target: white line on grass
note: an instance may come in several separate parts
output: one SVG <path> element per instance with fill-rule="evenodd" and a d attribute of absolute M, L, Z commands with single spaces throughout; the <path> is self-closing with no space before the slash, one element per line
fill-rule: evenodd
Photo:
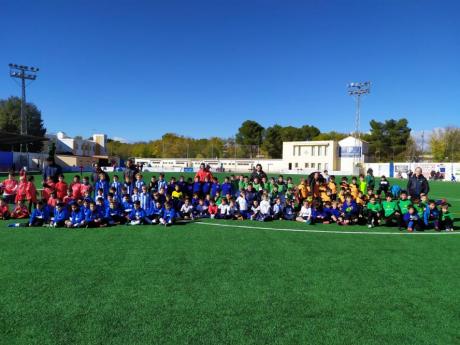
<path fill-rule="evenodd" d="M 329 230 L 307 229 L 278 228 L 256 226 L 234 225 L 218 223 L 196 222 L 194 224 L 200 224 L 213 226 L 220 227 L 241 228 L 248 229 L 267 230 L 274 231 L 299 232 L 323 233 L 336 234 L 366 235 L 395 235 L 400 236 L 423 235 L 460 235 L 460 232 L 415 232 L 411 233 L 405 232 L 392 232 L 364 231 L 343 231 Z"/>

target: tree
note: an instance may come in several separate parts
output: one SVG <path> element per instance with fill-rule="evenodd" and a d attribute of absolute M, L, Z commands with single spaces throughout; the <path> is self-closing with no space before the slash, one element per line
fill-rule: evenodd
<path fill-rule="evenodd" d="M 430 138 L 430 144 L 431 152 L 435 161 L 443 162 L 446 161 L 460 161 L 460 127 L 446 127 L 446 128 L 435 130 L 432 134 Z"/>
<path fill-rule="evenodd" d="M 363 136 L 363 139 L 369 142 L 369 154 L 374 156 L 377 161 L 386 161 L 400 159 L 404 159 L 404 153 L 406 149 L 406 145 L 410 137 L 411 130 L 408 126 L 408 122 L 405 118 L 397 120 L 391 119 L 384 122 L 380 122 L 373 120 L 370 121 L 370 128 L 371 126 L 370 134 Z"/>
<path fill-rule="evenodd" d="M 325 141 L 332 140 L 339 141 L 349 136 L 348 134 L 338 132 L 334 131 L 330 131 L 332 132 L 327 132 L 321 133 L 314 137 L 313 140 L 318 141 Z"/>
<path fill-rule="evenodd" d="M 282 158 L 282 149 L 284 141 L 307 141 L 311 140 L 315 137 L 320 134 L 319 129 L 313 126 L 307 125 L 300 127 L 295 127 L 291 126 L 283 127 L 279 125 L 275 125 L 266 129 L 262 148 L 266 151 L 271 158 Z"/>
<path fill-rule="evenodd" d="M 8 132 L 20 134 L 21 122 L 21 99 L 17 97 L 11 97 L 6 100 L 0 100 L 0 129 Z M 44 137 L 46 133 L 46 129 L 44 126 L 40 110 L 32 103 L 25 103 L 25 114 L 27 119 L 28 127 L 27 134 L 38 137 Z M 43 147 L 43 142 L 36 142 L 34 143 L 27 144 L 27 148 L 29 152 L 40 152 Z M 10 150 L 12 146 L 6 145 L 0 145 L 0 150 Z M 20 149 L 19 145 L 14 145 L 13 150 L 17 151 Z"/>
<path fill-rule="evenodd" d="M 236 140 L 237 144 L 241 145 L 243 152 L 247 153 L 251 157 L 256 156 L 260 145 L 262 144 L 264 131 L 264 127 L 255 121 L 247 120 L 243 122 L 236 135 Z"/>

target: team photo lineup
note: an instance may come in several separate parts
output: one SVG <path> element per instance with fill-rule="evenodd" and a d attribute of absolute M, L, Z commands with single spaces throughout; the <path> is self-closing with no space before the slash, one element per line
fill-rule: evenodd
<path fill-rule="evenodd" d="M 190 221 L 203 218 L 235 220 L 251 220 L 264 222 L 275 220 L 295 221 L 309 224 L 366 225 L 370 228 L 381 226 L 392 227 L 410 232 L 427 230 L 444 231 L 454 231 L 453 217 L 449 210 L 448 199 L 433 200 L 429 196 L 429 184 L 419 167 L 410 175 L 405 191 L 397 184 L 391 185 L 385 176 L 375 179 L 372 169 L 356 177 L 342 177 L 338 180 L 326 171 L 312 173 L 295 185 L 291 177 L 268 177 L 259 163 L 250 175 L 230 175 L 221 180 L 213 175 L 209 167 L 203 163 L 193 179 L 182 176 L 172 177 L 167 181 L 162 173 L 145 182 L 141 171 L 129 159 L 121 177 L 115 173 L 112 178 L 98 167 L 90 176 L 75 175 L 70 183 L 65 182 L 65 176 L 51 163 L 43 172 L 43 188 L 39 194 L 34 183 L 34 175 L 27 176 L 26 170 L 21 170 L 18 182 L 12 172 L 2 183 L 3 198 L 0 202 L 0 214 L 3 219 L 28 219 L 28 223 L 13 223 L 8 226 L 44 226 L 74 228 L 96 228 L 123 224 L 130 225 L 161 224 L 167 226 L 173 225 L 176 221 Z M 10 211 L 8 203 L 14 204 Z"/>

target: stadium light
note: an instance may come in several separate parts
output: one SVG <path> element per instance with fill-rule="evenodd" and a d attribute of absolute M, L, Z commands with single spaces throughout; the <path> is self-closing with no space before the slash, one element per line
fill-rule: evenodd
<path fill-rule="evenodd" d="M 10 67 L 10 77 L 15 78 L 21 79 L 21 87 L 22 91 L 20 116 L 21 122 L 21 135 L 28 135 L 28 122 L 25 115 L 26 95 L 26 80 L 34 81 L 37 77 L 35 73 L 39 71 L 39 68 L 26 66 L 24 65 L 19 65 L 10 63 L 8 66 Z M 21 144 L 21 152 L 27 152 L 27 144 Z M 25 73 L 27 71 L 30 73 Z"/>
<path fill-rule="evenodd" d="M 355 145 L 356 147 L 360 138 L 360 122 L 361 114 L 360 116 L 361 108 L 361 96 L 371 93 L 370 92 L 371 81 L 367 81 L 365 82 L 353 82 L 348 84 L 347 89 L 349 95 L 354 97 L 356 102 L 355 128 L 354 136 L 355 138 Z M 360 151 L 358 162 L 361 162 L 362 153 Z M 354 158 L 358 155 L 354 154 Z M 362 144 L 361 146 L 361 151 L 362 151 Z"/>

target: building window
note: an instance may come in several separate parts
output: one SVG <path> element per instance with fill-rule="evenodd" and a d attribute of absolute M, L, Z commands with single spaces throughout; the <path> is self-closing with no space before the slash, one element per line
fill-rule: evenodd
<path fill-rule="evenodd" d="M 321 163 L 318 163 L 318 167 L 317 167 L 319 171 L 321 168 Z"/>
<path fill-rule="evenodd" d="M 295 153 L 296 147 L 297 146 L 293 145 L 293 156 L 295 156 Z"/>
<path fill-rule="evenodd" d="M 315 163 L 311 163 L 311 168 L 315 168 Z"/>
<path fill-rule="evenodd" d="M 318 146 L 317 150 L 318 152 L 318 156 L 321 156 L 321 150 L 322 146 Z"/>
<path fill-rule="evenodd" d="M 327 147 L 327 144 L 324 148 L 324 155 L 327 156 L 328 145 Z"/>
<path fill-rule="evenodd" d="M 315 156 L 315 146 L 312 146 L 311 149 L 311 155 L 314 156 Z"/>
<path fill-rule="evenodd" d="M 305 163 L 305 168 L 309 168 L 309 163 Z"/>
<path fill-rule="evenodd" d="M 297 146 L 298 150 L 298 156 L 301 156 L 301 146 L 299 146 L 301 145 Z"/>
<path fill-rule="evenodd" d="M 298 168 L 298 163 L 295 163 L 295 168 Z"/>

